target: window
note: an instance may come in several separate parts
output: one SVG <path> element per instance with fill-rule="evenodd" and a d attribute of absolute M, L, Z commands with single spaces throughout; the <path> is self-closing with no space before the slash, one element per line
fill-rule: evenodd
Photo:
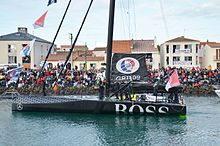
<path fill-rule="evenodd" d="M 26 44 L 22 44 L 22 48 L 23 48 L 28 45 Z"/>
<path fill-rule="evenodd" d="M 166 64 L 169 65 L 169 57 L 167 57 L 166 60 Z"/>
<path fill-rule="evenodd" d="M 96 64 L 95 63 L 91 63 L 90 65 L 90 69 L 96 69 Z"/>
<path fill-rule="evenodd" d="M 11 47 L 11 45 L 8 45 L 8 53 L 11 53 L 12 52 Z"/>
<path fill-rule="evenodd" d="M 180 61 L 180 57 L 179 56 L 177 57 L 173 57 L 173 65 L 179 64 L 177 63 Z"/>
<path fill-rule="evenodd" d="M 196 56 L 196 65 L 198 65 L 198 56 Z"/>
<path fill-rule="evenodd" d="M 26 57 L 22 57 L 22 63 L 30 63 L 31 61 L 31 57 L 29 56 L 24 56 Z"/>
<path fill-rule="evenodd" d="M 192 52 L 192 44 L 186 44 L 188 45 L 184 45 L 185 52 L 186 50 L 188 53 L 188 50 L 191 54 Z"/>
<path fill-rule="evenodd" d="M 180 61 L 180 57 L 173 57 L 173 61 Z"/>
<path fill-rule="evenodd" d="M 168 55 L 169 52 L 169 45 L 166 45 L 166 51 Z"/>
<path fill-rule="evenodd" d="M 180 48 L 180 45 L 173 45 L 173 53 L 175 53 L 179 52 Z"/>
<path fill-rule="evenodd" d="M 9 44 L 8 47 L 8 53 L 16 53 L 16 49 L 15 45 L 13 45 Z"/>
<path fill-rule="evenodd" d="M 146 54 L 146 62 L 148 62 L 148 63 L 153 61 L 152 58 L 152 54 Z"/>
<path fill-rule="evenodd" d="M 8 56 L 8 64 L 15 63 L 17 63 L 17 57 L 15 56 Z"/>
<path fill-rule="evenodd" d="M 192 56 L 185 56 L 185 61 L 191 62 L 190 64 L 192 65 Z"/>
<path fill-rule="evenodd" d="M 196 44 L 196 53 L 198 53 L 199 48 L 199 44 Z"/>
<path fill-rule="evenodd" d="M 220 49 L 216 49 L 216 60 L 219 60 L 220 58 Z"/>
<path fill-rule="evenodd" d="M 80 63 L 80 70 L 84 69 L 85 63 Z"/>
<path fill-rule="evenodd" d="M 45 56 L 44 55 L 43 45 L 41 45 L 41 57 Z"/>

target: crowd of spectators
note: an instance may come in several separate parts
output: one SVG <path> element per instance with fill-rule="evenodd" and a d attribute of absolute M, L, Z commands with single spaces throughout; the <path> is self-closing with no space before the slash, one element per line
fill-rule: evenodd
<path fill-rule="evenodd" d="M 7 72 L 7 70 L 2 69 L 0 72 L 0 86 L 2 87 L 17 86 L 18 88 L 30 86 L 42 86 L 44 83 L 46 86 L 46 88 L 59 87 L 68 87 L 75 86 L 73 87 L 90 86 L 97 86 L 99 82 L 99 81 L 104 80 L 104 71 L 102 70 L 91 69 L 89 70 L 78 70 L 77 67 L 75 69 L 71 70 L 66 69 L 61 72 L 61 67 L 56 67 L 52 68 L 48 68 L 42 72 L 38 69 L 27 69 L 22 71 L 16 80 L 11 81 L 12 77 Z"/>
<path fill-rule="evenodd" d="M 176 69 L 178 73 L 180 83 L 183 85 L 188 86 L 194 86 L 192 87 L 199 86 L 204 86 L 220 84 L 220 70 L 218 69 L 213 69 L 215 70 L 203 68 L 194 68 L 194 67 L 189 69 L 183 68 L 173 68 L 169 67 L 167 68 L 162 68 L 158 70 L 150 70 L 149 78 L 151 82 L 151 83 L 155 83 L 159 78 L 161 83 L 166 83 L 168 78 L 174 69 Z"/>
<path fill-rule="evenodd" d="M 44 83 L 46 89 L 53 89 L 57 87 L 99 87 L 100 82 L 104 80 L 105 76 L 105 71 L 103 70 L 92 69 L 86 70 L 81 69 L 81 70 L 76 67 L 71 70 L 66 69 L 62 72 L 60 72 L 61 68 L 59 67 L 48 68 L 41 73 L 39 69 L 26 69 L 21 72 L 19 77 L 15 81 L 11 81 L 11 76 L 7 72 L 7 70 L 3 69 L 0 72 L 0 87 L 6 88 L 12 86 L 19 88 L 26 87 L 31 87 L 36 86 L 41 87 Z M 188 69 L 180 68 L 175 68 L 178 72 L 180 83 L 187 86 L 206 86 L 220 83 L 220 70 L 218 69 L 213 70 L 209 69 L 195 68 Z M 149 84 L 153 84 L 159 80 L 162 83 L 166 83 L 169 76 L 172 72 L 174 68 L 167 67 L 169 68 L 153 69 L 148 68 L 149 74 L 146 80 Z"/>

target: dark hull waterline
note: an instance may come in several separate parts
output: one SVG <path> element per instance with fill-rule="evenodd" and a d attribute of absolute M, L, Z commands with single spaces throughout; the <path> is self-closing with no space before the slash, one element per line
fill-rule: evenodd
<path fill-rule="evenodd" d="M 46 97 L 30 97 L 25 99 L 21 97 L 17 97 L 14 101 L 12 105 L 12 110 L 14 111 L 25 112 L 61 112 L 80 113 L 103 114 L 153 114 L 176 115 L 185 115 L 186 113 L 186 105 L 184 104 L 180 104 L 160 102 L 133 101 L 129 101 L 125 100 L 122 101 L 118 100 L 113 100 L 83 99 L 85 98 L 78 99 L 74 98 Z"/>

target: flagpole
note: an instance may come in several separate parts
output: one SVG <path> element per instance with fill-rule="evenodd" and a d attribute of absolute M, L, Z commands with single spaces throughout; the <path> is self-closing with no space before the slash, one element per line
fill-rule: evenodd
<path fill-rule="evenodd" d="M 71 69 L 69 70 L 72 70 L 73 66 L 73 55 L 72 57 L 73 53 L 71 53 L 71 60 L 70 58 L 71 64 Z M 73 34 L 72 33 L 68 34 L 71 36 L 69 36 L 70 38 L 71 44 L 70 48 L 72 46 L 73 38 Z M 70 51 L 70 50 L 69 49 L 69 51 Z"/>

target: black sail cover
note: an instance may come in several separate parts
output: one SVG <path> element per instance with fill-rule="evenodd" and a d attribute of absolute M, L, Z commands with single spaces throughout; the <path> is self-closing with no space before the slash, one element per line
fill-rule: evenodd
<path fill-rule="evenodd" d="M 146 81 L 146 79 L 148 75 L 146 64 L 145 54 L 124 54 L 116 53 L 113 55 L 112 64 L 112 69 L 111 80 L 114 82 L 121 82 L 134 81 L 139 82 Z"/>

